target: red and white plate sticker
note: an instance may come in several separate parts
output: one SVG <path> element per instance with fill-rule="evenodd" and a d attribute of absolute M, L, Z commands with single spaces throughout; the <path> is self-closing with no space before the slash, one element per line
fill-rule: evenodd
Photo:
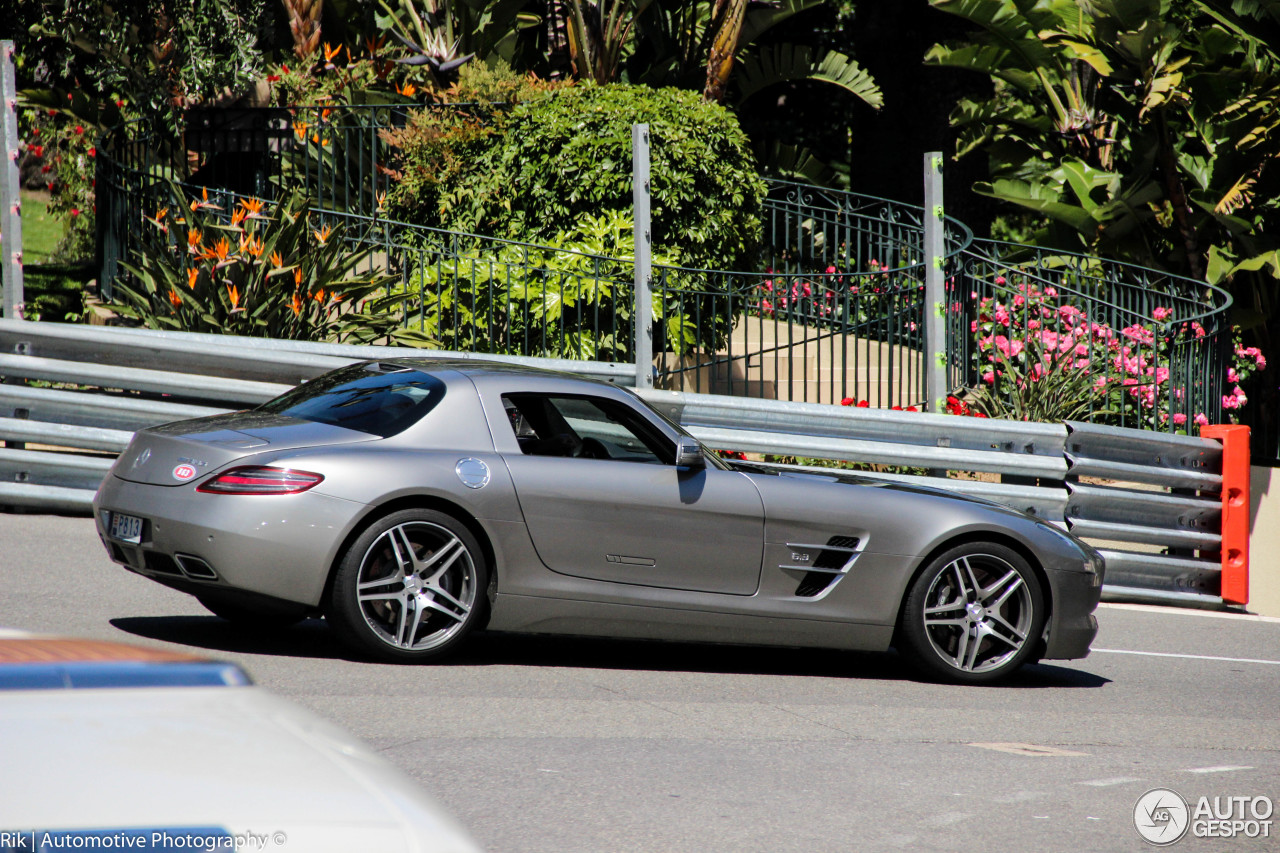
<path fill-rule="evenodd" d="M 196 476 L 197 470 L 193 465 L 183 463 L 177 466 L 172 470 L 172 475 L 176 480 L 181 481 L 189 480 Z"/>

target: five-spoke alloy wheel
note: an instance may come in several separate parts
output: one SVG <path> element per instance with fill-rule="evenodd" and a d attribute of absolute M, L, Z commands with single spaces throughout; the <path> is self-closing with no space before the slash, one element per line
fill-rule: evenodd
<path fill-rule="evenodd" d="M 451 649 L 478 623 L 486 605 L 487 568 L 481 548 L 469 530 L 454 517 L 430 510 L 412 509 L 392 513 L 369 526 L 349 547 L 339 564 L 326 614 L 343 640 L 385 660 L 409 662 L 433 658 Z"/>
<path fill-rule="evenodd" d="M 1041 584 L 1026 560 L 1010 548 L 992 543 L 972 542 L 952 548 L 932 561 L 913 582 L 904 603 L 899 630 L 899 650 L 925 675 L 966 683 L 988 682 L 1004 677 L 1028 661 L 1035 652 L 1044 629 L 1046 614 Z"/>

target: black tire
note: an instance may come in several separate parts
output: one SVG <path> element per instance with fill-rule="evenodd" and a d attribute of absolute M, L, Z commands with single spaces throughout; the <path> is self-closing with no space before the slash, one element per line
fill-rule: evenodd
<path fill-rule="evenodd" d="M 293 625 L 305 618 L 308 609 L 305 605 L 285 603 L 246 601 L 209 594 L 196 597 L 201 604 L 212 613 L 225 620 L 241 626 L 265 630 L 280 629 Z"/>
<path fill-rule="evenodd" d="M 1046 604 L 1041 584 L 1026 559 L 1010 548 L 992 543 L 974 542 L 951 548 L 932 561 L 917 577 L 906 594 L 898 628 L 898 649 L 915 669 L 927 677 L 959 683 L 988 683 L 1006 677 L 1035 657 L 1045 625 Z"/>
<path fill-rule="evenodd" d="M 451 515 L 424 509 L 406 509 L 376 520 L 357 537 L 340 559 L 325 614 L 341 640 L 353 648 L 383 661 L 409 663 L 431 660 L 452 651 L 476 626 L 486 621 L 488 570 L 482 549 L 467 527 Z"/>

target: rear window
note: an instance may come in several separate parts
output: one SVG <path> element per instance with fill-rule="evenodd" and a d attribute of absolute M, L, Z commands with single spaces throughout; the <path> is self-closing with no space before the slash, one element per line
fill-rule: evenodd
<path fill-rule="evenodd" d="M 396 364 L 373 362 L 349 366 L 318 377 L 262 405 L 258 410 L 289 417 L 328 424 L 384 437 L 396 435 L 417 422 L 435 407 L 445 395 L 445 385 L 438 378 L 414 368 Z"/>

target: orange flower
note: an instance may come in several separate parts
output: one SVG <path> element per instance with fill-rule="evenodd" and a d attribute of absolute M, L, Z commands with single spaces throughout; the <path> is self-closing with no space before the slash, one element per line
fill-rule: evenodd
<path fill-rule="evenodd" d="M 233 212 L 231 220 L 231 227 L 239 227 L 246 217 L 246 212 L 242 209 L 238 209 Z"/>
<path fill-rule="evenodd" d="M 199 272 L 198 268 L 192 268 L 187 270 L 188 278 L 188 284 L 190 289 L 194 290 L 195 288 Z"/>
<path fill-rule="evenodd" d="M 313 230 L 313 235 L 319 244 L 325 245 L 333 230 L 328 226 L 324 226 L 320 231 Z"/>
<path fill-rule="evenodd" d="M 176 290 L 170 289 L 168 296 L 169 300 L 174 307 L 180 307 L 182 303 L 181 299 Z"/>
<path fill-rule="evenodd" d="M 159 210 L 156 214 L 155 219 L 158 222 L 162 222 L 167 214 L 168 212 L 168 208 L 164 208 Z"/>
<path fill-rule="evenodd" d="M 367 50 L 370 55 L 376 55 L 382 47 L 386 37 L 380 37 L 376 39 L 368 36 L 365 40 L 365 45 Z"/>
<path fill-rule="evenodd" d="M 327 121 L 332 113 L 332 108 L 326 108 L 322 109 L 321 116 L 321 121 Z"/>
<path fill-rule="evenodd" d="M 415 85 L 411 83 L 406 83 L 403 88 L 398 84 L 395 85 L 396 91 L 400 94 L 406 97 L 413 97 L 417 90 Z"/>
<path fill-rule="evenodd" d="M 323 304 L 325 297 L 325 292 L 323 287 L 312 294 L 312 298 L 319 303 Z"/>
<path fill-rule="evenodd" d="M 187 237 L 189 249 L 196 250 L 201 244 L 201 232 L 197 229 L 191 229 L 188 233 Z"/>
<path fill-rule="evenodd" d="M 249 216 L 253 217 L 260 216 L 263 206 L 263 200 L 256 199 L 242 199 L 240 203 Z"/>
<path fill-rule="evenodd" d="M 294 124 L 294 132 L 299 140 L 305 140 L 309 124 L 305 122 L 299 122 Z"/>
<path fill-rule="evenodd" d="M 271 261 L 274 267 L 278 268 L 283 266 L 283 262 L 281 257 L 278 251 L 273 251 L 271 257 Z"/>
<path fill-rule="evenodd" d="M 297 267 L 294 272 L 295 285 L 299 287 L 301 286 L 303 275 L 301 268 Z"/>
<path fill-rule="evenodd" d="M 292 300 L 291 307 L 295 315 L 300 315 L 302 307 L 302 302 L 298 293 L 294 292 Z"/>
<path fill-rule="evenodd" d="M 255 259 L 260 257 L 263 252 L 265 247 L 262 237 L 251 237 L 247 243 L 247 251 Z"/>
<path fill-rule="evenodd" d="M 387 191 L 380 191 L 376 193 L 377 206 L 377 210 L 382 213 L 385 209 L 385 203 L 387 195 Z"/>
<path fill-rule="evenodd" d="M 229 253 L 230 248 L 228 239 L 224 236 L 218 242 L 210 251 L 210 256 L 215 257 L 221 262 L 225 262 Z"/>
<path fill-rule="evenodd" d="M 336 47 L 332 47 L 326 42 L 323 46 L 326 62 L 331 62 L 333 58 L 341 52 L 342 46 L 341 44 Z"/>
<path fill-rule="evenodd" d="M 239 308 L 239 303 L 240 295 L 238 289 L 235 285 L 228 285 L 227 288 L 229 298 L 234 310 Z"/>

